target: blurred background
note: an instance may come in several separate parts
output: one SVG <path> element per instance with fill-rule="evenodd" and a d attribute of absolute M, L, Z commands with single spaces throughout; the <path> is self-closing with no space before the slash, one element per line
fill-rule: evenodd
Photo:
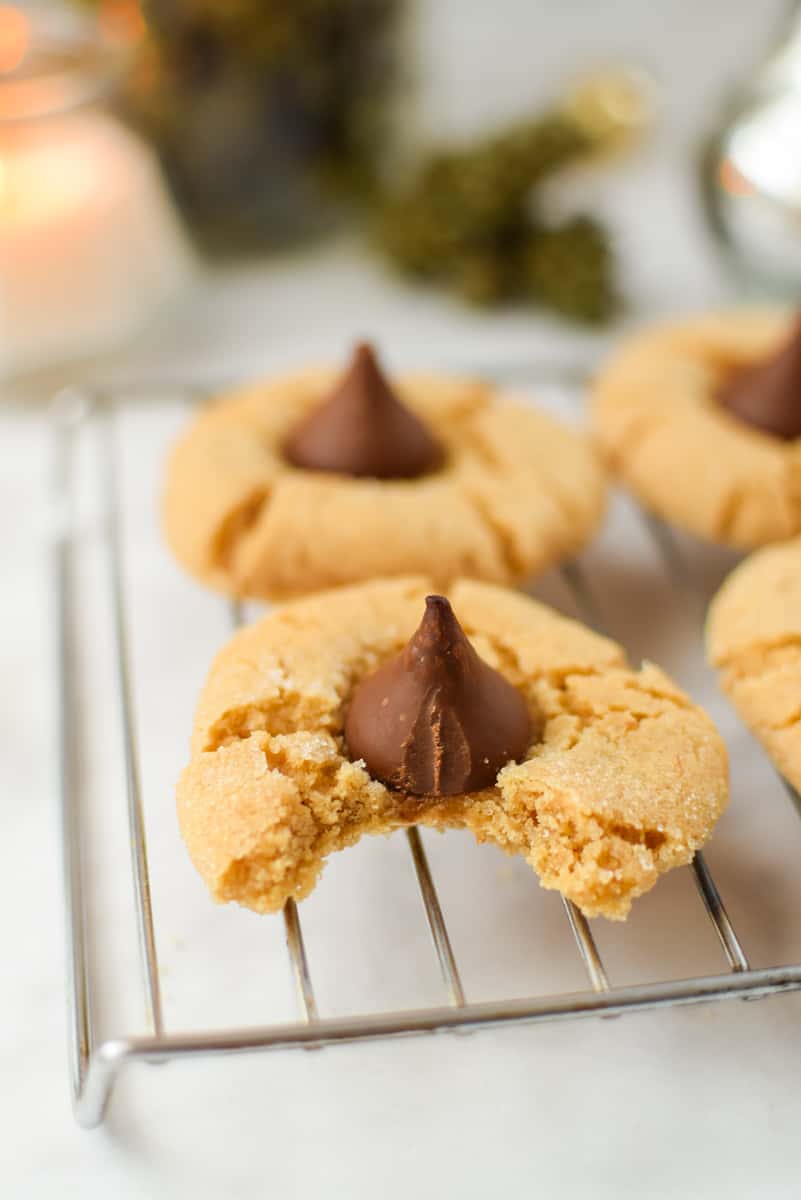
<path fill-rule="evenodd" d="M 210 378 L 334 353 L 356 333 L 375 335 L 398 355 L 433 362 L 553 353 L 559 359 L 593 351 L 612 329 L 643 316 L 757 294 L 794 294 L 801 274 L 801 38 L 795 4 L 676 0 L 554 4 L 521 0 L 142 0 L 56 0 L 0 5 L 0 367 L 7 393 L 28 393 L 86 373 L 189 372 Z"/>

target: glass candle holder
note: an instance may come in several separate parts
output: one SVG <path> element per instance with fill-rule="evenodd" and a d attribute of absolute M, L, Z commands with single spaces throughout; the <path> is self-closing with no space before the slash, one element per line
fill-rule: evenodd
<path fill-rule="evenodd" d="M 729 262 L 752 291 L 797 299 L 801 276 L 801 5 L 795 5 L 781 42 L 756 74 L 737 91 L 728 105 L 717 131 L 705 146 L 702 167 L 702 184 L 707 216 Z"/>
<path fill-rule="evenodd" d="M 158 166 L 146 146 L 105 109 L 126 71 L 130 47 L 103 34 L 92 23 L 28 17 L 21 9 L 0 4 L 0 377 L 33 370 L 118 347 L 182 287 L 191 270 L 193 256 L 164 189 Z"/>

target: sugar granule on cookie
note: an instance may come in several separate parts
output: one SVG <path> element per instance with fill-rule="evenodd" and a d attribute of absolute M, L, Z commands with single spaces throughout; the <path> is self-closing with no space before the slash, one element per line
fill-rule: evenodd
<path fill-rule="evenodd" d="M 709 836 L 728 799 L 726 750 L 710 720 L 654 665 L 630 669 L 621 647 L 521 594 L 476 582 L 456 581 L 445 598 L 432 599 L 429 579 L 378 580 L 289 603 L 240 633 L 218 654 L 198 703 L 191 757 L 178 786 L 178 818 L 189 853 L 213 897 L 267 913 L 312 891 L 327 856 L 369 833 L 387 833 L 415 822 L 437 828 L 468 828 L 476 837 L 527 859 L 546 888 L 558 889 L 589 915 L 625 918 L 633 899 L 653 886 L 660 873 L 688 862 Z M 471 678 L 483 717 L 463 686 Z M 398 728 L 407 722 L 411 733 L 405 739 Z"/>
<path fill-rule="evenodd" d="M 575 553 L 594 533 L 605 508 L 605 474 L 597 451 L 587 437 L 524 402 L 515 402 L 483 382 L 427 374 L 386 376 L 370 346 L 361 345 L 346 371 L 309 370 L 248 387 L 202 407 L 174 448 L 168 464 L 164 501 L 164 532 L 177 559 L 203 584 L 232 596 L 276 600 L 379 577 L 425 574 L 440 592 L 459 576 L 515 585 Z"/>

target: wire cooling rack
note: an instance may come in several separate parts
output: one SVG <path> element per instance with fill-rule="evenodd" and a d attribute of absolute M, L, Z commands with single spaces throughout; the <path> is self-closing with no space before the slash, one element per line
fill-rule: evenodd
<path fill-rule="evenodd" d="M 439 1006 L 329 1018 L 319 1012 L 298 909 L 291 899 L 282 910 L 286 945 L 297 997 L 299 1020 L 268 1025 L 182 1032 L 165 1026 L 153 910 L 133 697 L 124 565 L 125 552 L 114 429 L 122 393 L 96 395 L 69 389 L 58 396 L 52 408 L 54 534 L 52 560 L 55 605 L 59 748 L 59 784 L 66 911 L 67 989 L 71 1083 L 76 1118 L 84 1128 L 101 1123 L 116 1078 L 128 1064 L 223 1056 L 235 1053 L 319 1047 L 433 1033 L 604 1015 L 731 998 L 758 998 L 801 988 L 801 964 L 752 968 L 702 854 L 697 854 L 690 868 L 701 900 L 725 956 L 729 971 L 613 987 L 587 920 L 571 902 L 563 900 L 566 922 L 590 984 L 585 991 L 477 1003 L 468 1001 L 424 846 L 416 827 L 405 834 L 448 1003 Z M 75 516 L 77 479 L 87 470 L 92 472 L 100 500 L 99 541 L 110 601 L 112 664 L 116 685 L 116 713 L 122 737 L 124 778 L 120 782 L 127 813 L 141 972 L 150 1033 L 99 1040 L 92 1002 L 93 979 L 86 898 L 86 809 L 80 757 L 81 724 L 76 637 L 81 592 L 77 554 L 81 532 Z M 576 561 L 562 567 L 562 578 L 580 615 L 592 626 L 601 626 L 584 569 Z M 689 571 L 676 541 L 663 525 L 644 518 L 660 555 L 675 578 L 683 581 Z M 226 617 L 234 627 L 242 622 L 242 608 L 232 603 Z M 78 450 L 90 430 L 95 448 L 88 458 Z"/>

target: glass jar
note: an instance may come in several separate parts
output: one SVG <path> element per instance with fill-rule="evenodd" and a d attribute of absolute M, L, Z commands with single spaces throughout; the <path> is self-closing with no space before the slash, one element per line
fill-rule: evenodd
<path fill-rule="evenodd" d="M 104 104 L 116 93 L 129 63 L 129 47 L 104 35 L 94 23 L 51 10 L 34 20 L 19 8 L 0 5 L 0 377 L 47 367 L 122 345 L 162 305 L 177 293 L 191 270 L 192 255 L 164 190 L 158 165 L 142 142 L 107 111 Z"/>
<path fill-rule="evenodd" d="M 749 83 L 734 96 L 717 131 L 705 148 L 702 172 L 704 198 L 710 223 L 729 261 L 752 290 L 797 298 L 801 275 L 801 8 L 797 7 L 779 47 Z"/>

